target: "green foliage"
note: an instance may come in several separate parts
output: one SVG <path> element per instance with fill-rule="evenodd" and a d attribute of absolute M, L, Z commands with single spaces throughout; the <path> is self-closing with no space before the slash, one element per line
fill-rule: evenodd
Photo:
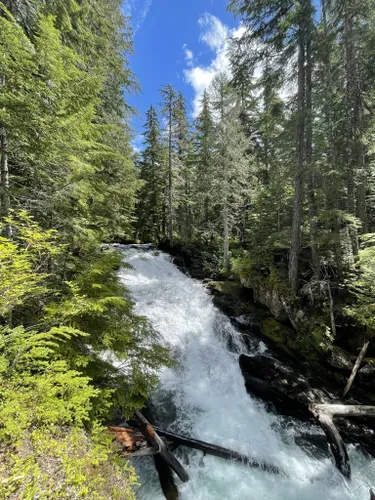
<path fill-rule="evenodd" d="M 80 429 L 70 428 L 38 429 L 24 435 L 22 443 L 17 449 L 17 451 L 1 448 L 3 458 L 0 468 L 0 494 L 2 498 L 21 498 L 28 500 L 39 498 L 47 500 L 53 499 L 58 500 L 65 498 L 87 498 L 99 500 L 116 499 L 124 499 L 131 500 L 135 498 L 132 488 L 137 485 L 136 478 L 134 471 L 124 460 L 117 456 L 117 451 L 112 442 L 112 438 L 104 433 L 104 428 L 96 425 L 89 435 Z"/>
<path fill-rule="evenodd" d="M 308 357 L 312 358 L 316 357 L 319 353 L 328 352 L 331 348 L 334 338 L 330 329 L 321 318 L 310 318 L 310 329 L 298 334 L 296 342 L 299 350 Z"/>
<path fill-rule="evenodd" d="M 12 225 L 14 237 L 12 241 L 0 237 L 0 313 L 9 324 L 0 327 L 0 438 L 4 459 L 0 467 L 0 492 L 4 495 L 16 494 L 26 498 L 69 498 L 69 491 L 81 498 L 133 498 L 134 473 L 128 465 L 116 458 L 116 453 L 100 422 L 109 416 L 114 407 L 121 408 L 126 418 L 145 401 L 150 389 L 157 381 L 157 371 L 168 355 L 155 342 L 147 344 L 146 334 L 152 335 L 145 320 L 133 317 L 131 304 L 116 275 L 121 257 L 115 253 L 103 254 L 99 251 L 79 269 L 78 265 L 72 266 L 74 259 L 64 246 L 58 245 L 56 231 L 43 231 L 28 214 L 22 212 L 7 219 L 5 223 Z M 18 314 L 10 318 L 10 313 L 20 307 L 28 299 L 44 303 L 38 323 L 31 327 L 11 325 L 19 320 Z M 67 283 L 58 280 L 58 275 L 46 272 L 49 267 L 59 268 L 58 264 L 63 255 L 70 263 L 73 280 Z M 114 352 L 126 360 L 127 370 L 120 370 L 101 358 L 104 352 Z M 50 287 L 60 282 L 61 292 L 56 295 Z M 62 464 L 54 472 L 57 476 L 52 479 L 46 472 L 56 468 L 56 463 Z"/>
<path fill-rule="evenodd" d="M 360 251 L 358 260 L 357 271 L 352 273 L 348 280 L 348 286 L 354 300 L 352 304 L 348 305 L 345 309 L 345 313 L 352 317 L 358 323 L 365 326 L 369 335 L 375 335 L 375 234 L 368 234 L 363 236 L 366 247 Z"/>

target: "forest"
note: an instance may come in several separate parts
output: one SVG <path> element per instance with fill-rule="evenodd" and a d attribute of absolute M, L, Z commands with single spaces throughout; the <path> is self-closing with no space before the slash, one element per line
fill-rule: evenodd
<path fill-rule="evenodd" d="M 354 355 L 370 359 L 375 325 L 375 50 L 375 0 L 230 0 L 227 7 L 243 28 L 243 34 L 230 40 L 230 71 L 217 73 L 202 97 L 198 117 L 192 118 L 184 94 L 167 82 L 159 91 L 159 102 L 151 103 L 145 119 L 142 151 L 134 152 L 130 97 L 142 90 L 129 62 L 133 49 L 133 35 L 129 19 L 123 15 L 121 0 L 0 0 L 0 498 L 42 498 L 133 499 L 138 479 L 132 466 L 118 455 L 118 446 L 104 430 L 109 421 L 129 419 L 157 386 L 159 370 L 174 364 L 151 322 L 135 313 L 132 297 L 117 275 L 124 258 L 112 243 L 149 243 L 178 257 L 193 277 L 219 283 L 240 283 L 281 322 L 297 334 L 290 347 L 296 355 L 317 361 L 341 345 Z M 110 354 L 120 361 L 120 368 L 114 366 Z"/>
<path fill-rule="evenodd" d="M 277 299 L 285 302 L 290 321 L 300 334 L 301 350 L 328 349 L 337 335 L 337 325 L 348 321 L 360 328 L 367 343 L 374 330 L 374 215 L 373 120 L 374 70 L 372 48 L 375 33 L 374 2 L 334 1 L 322 0 L 318 7 L 313 1 L 238 1 L 229 2 L 228 9 L 241 20 L 244 31 L 240 38 L 232 38 L 230 47 L 231 73 L 218 73 L 202 97 L 199 116 L 193 121 L 189 120 L 185 97 L 169 84 L 160 89 L 161 107 L 150 105 L 144 128 L 144 149 L 136 163 L 144 186 L 138 191 L 136 237 L 143 241 L 152 241 L 184 254 L 194 274 L 199 277 L 227 278 L 235 276 L 261 297 L 271 290 Z M 308 310 L 305 321 L 297 317 L 302 307 Z M 263 299 L 267 304 L 272 310 L 272 299 Z"/>

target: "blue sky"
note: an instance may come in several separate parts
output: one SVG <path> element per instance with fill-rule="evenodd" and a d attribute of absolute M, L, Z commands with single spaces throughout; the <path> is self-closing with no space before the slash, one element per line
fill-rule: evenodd
<path fill-rule="evenodd" d="M 232 14 L 226 11 L 227 0 L 124 0 L 123 7 L 125 13 L 131 15 L 134 32 L 134 42 L 135 54 L 131 59 L 131 66 L 139 80 L 142 88 L 142 94 L 131 99 L 131 104 L 135 105 L 141 114 L 141 118 L 133 120 L 136 133 L 134 145 L 137 150 L 141 143 L 140 133 L 144 122 L 144 115 L 150 104 L 158 104 L 160 100 L 158 89 L 165 84 L 170 83 L 183 92 L 189 104 L 189 112 L 192 116 L 197 113 L 199 97 L 210 82 L 215 72 L 228 68 L 227 48 L 226 37 L 240 33 L 239 21 L 233 18 Z"/>

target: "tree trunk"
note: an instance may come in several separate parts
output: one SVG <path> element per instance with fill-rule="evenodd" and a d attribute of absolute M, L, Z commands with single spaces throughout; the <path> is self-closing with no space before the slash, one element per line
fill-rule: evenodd
<path fill-rule="evenodd" d="M 349 378 L 347 384 L 343 393 L 343 397 L 345 398 L 352 386 L 358 371 L 361 365 L 362 361 L 365 356 L 369 346 L 370 341 L 366 341 L 368 342 L 365 342 L 358 356 Z"/>
<path fill-rule="evenodd" d="M 327 275 L 327 286 L 329 299 L 330 311 L 331 329 L 333 337 L 336 338 L 336 333 L 337 333 L 335 321 L 334 307 L 334 303 L 332 293 L 331 286 L 329 281 L 329 277 Z"/>
<path fill-rule="evenodd" d="M 223 259 L 224 265 L 225 270 L 229 271 L 229 238 L 228 217 L 228 210 L 227 203 L 225 200 L 224 204 L 223 213 L 223 229 L 224 251 L 224 255 Z"/>
<path fill-rule="evenodd" d="M 160 483 L 164 496 L 168 500 L 179 500 L 179 494 L 177 486 L 174 480 L 173 473 L 172 469 L 160 455 L 156 454 L 154 457 L 155 467 L 158 473 Z"/>
<path fill-rule="evenodd" d="M 0 152 L 1 156 L 0 161 L 0 202 L 1 206 L 0 209 L 0 213 L 2 217 L 8 217 L 10 212 L 10 193 L 9 170 L 8 156 L 7 143 L 7 134 L 5 126 L 1 126 L 0 147 Z M 8 238 L 12 238 L 12 227 L 10 224 L 6 224 L 5 229 L 5 233 Z M 5 87 L 6 82 L 3 76 L 1 80 L 1 85 Z M 5 108 L 2 109 L 5 111 Z"/>
<path fill-rule="evenodd" d="M 277 466 L 253 459 L 247 456 L 231 450 L 215 445 L 206 442 L 183 436 L 167 431 L 165 431 L 157 427 L 153 426 L 154 431 L 170 446 L 170 442 L 177 446 L 184 446 L 202 451 L 204 453 L 224 459 L 234 461 L 253 468 L 258 468 L 266 472 L 277 474 L 283 473 Z M 124 447 L 124 456 L 131 456 L 154 455 L 159 452 L 147 442 L 143 434 L 126 427 L 110 427 L 109 430 Z"/>
<path fill-rule="evenodd" d="M 8 162 L 7 141 L 7 136 L 5 128 L 3 126 L 1 133 L 0 147 L 1 155 L 0 166 L 1 190 L 1 215 L 5 217 L 9 216 L 10 208 L 10 195 L 9 190 L 10 186 L 9 179 L 9 166 Z M 6 224 L 5 231 L 8 238 L 12 237 L 12 228 L 10 224 Z"/>
<path fill-rule="evenodd" d="M 169 108 L 169 122 L 168 145 L 168 207 L 169 211 L 168 216 L 168 222 L 169 235 L 170 247 L 173 248 L 173 190 L 173 181 L 172 158 L 172 121 L 173 115 L 172 104 L 172 100 L 170 97 Z"/>
<path fill-rule="evenodd" d="M 326 435 L 331 450 L 335 460 L 336 466 L 345 477 L 350 479 L 351 475 L 351 469 L 347 450 L 338 430 L 332 420 L 337 417 L 350 417 L 348 418 L 360 417 L 375 418 L 375 406 L 343 405 L 315 404 L 311 404 L 309 408 L 314 418 L 321 426 Z"/>
<path fill-rule="evenodd" d="M 188 481 L 189 477 L 187 473 L 183 467 L 173 454 L 170 451 L 168 447 L 158 435 L 155 431 L 151 425 L 138 410 L 133 416 L 131 423 L 135 425 L 142 433 L 145 437 L 149 444 L 153 447 L 158 450 L 158 452 L 165 461 L 167 463 L 183 482 Z"/>
<path fill-rule="evenodd" d="M 317 240 L 317 211 L 315 197 L 313 163 L 313 131 L 312 100 L 312 76 L 313 68 L 312 45 L 312 28 L 313 28 L 311 0 L 308 0 L 306 5 L 307 13 L 306 54 L 306 141 L 306 161 L 308 184 L 308 194 L 309 220 L 312 258 L 312 265 L 315 278 L 319 279 L 320 275 L 320 270 L 318 249 Z"/>
<path fill-rule="evenodd" d="M 347 8 L 344 14 L 344 39 L 346 55 L 346 75 L 347 97 L 348 137 L 348 144 L 349 148 L 347 172 L 348 208 L 350 213 L 359 217 L 362 223 L 362 230 L 365 231 L 367 223 L 366 212 L 366 177 L 362 139 L 362 103 L 360 79 L 360 70 L 355 35 L 355 19 L 353 13 Z"/>
<path fill-rule="evenodd" d="M 293 292 L 297 292 L 298 286 L 298 261 L 300 246 L 301 233 L 302 211 L 303 170 L 305 157 L 305 37 L 304 28 L 300 25 L 298 39 L 298 115 L 296 139 L 296 161 L 295 186 L 291 244 L 289 262 L 289 281 Z"/>
<path fill-rule="evenodd" d="M 202 451 L 204 453 L 228 460 L 232 460 L 254 468 L 259 468 L 264 471 L 276 474 L 282 473 L 278 467 L 267 463 L 261 462 L 239 453 L 222 447 L 198 440 L 186 437 L 162 430 L 161 428 L 154 427 L 158 434 L 179 445 L 188 447 Z"/>
<path fill-rule="evenodd" d="M 351 475 L 351 470 L 349 458 L 344 442 L 341 437 L 340 434 L 333 421 L 334 414 L 317 407 L 321 406 L 327 406 L 325 405 L 312 405 L 310 409 L 316 421 L 322 428 L 326 435 L 330 449 L 334 457 L 336 466 L 341 473 L 347 478 L 350 479 Z"/>

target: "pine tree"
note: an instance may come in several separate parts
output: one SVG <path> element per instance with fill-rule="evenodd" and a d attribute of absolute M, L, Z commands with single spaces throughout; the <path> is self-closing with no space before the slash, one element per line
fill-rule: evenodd
<path fill-rule="evenodd" d="M 165 85 L 160 91 L 162 98 L 162 113 L 166 123 L 166 128 L 168 159 L 168 168 L 167 172 L 168 182 L 168 227 L 169 243 L 172 249 L 173 248 L 174 240 L 174 207 L 176 202 L 175 197 L 175 179 L 177 175 L 176 154 L 176 108 L 177 96 L 174 88 L 170 85 Z"/>
<path fill-rule="evenodd" d="M 229 240 L 232 232 L 238 223 L 239 216 L 246 202 L 246 198 L 249 191 L 249 160 L 246 156 L 248 144 L 242 128 L 239 116 L 238 98 L 230 86 L 228 76 L 223 72 L 214 77 L 211 89 L 211 102 L 217 117 L 215 125 L 215 148 L 211 183 L 214 203 L 219 210 L 223 241 L 223 266 L 225 270 L 229 271 Z"/>
<path fill-rule="evenodd" d="M 192 186 L 194 175 L 192 157 L 192 148 L 190 128 L 187 116 L 186 102 L 184 96 L 179 92 L 176 98 L 175 116 L 176 120 L 176 149 L 179 175 L 177 180 L 178 192 L 178 199 L 177 222 L 181 232 L 182 241 L 186 243 L 191 240 L 192 234 Z"/>
<path fill-rule="evenodd" d="M 146 119 L 144 137 L 144 144 L 145 148 L 142 153 L 142 158 L 140 162 L 140 179 L 145 183 L 139 193 L 138 214 L 138 234 L 142 241 L 151 241 L 160 242 L 161 238 L 165 236 L 163 232 L 163 213 L 166 202 L 165 196 L 166 194 L 165 153 L 162 142 L 161 128 L 156 110 L 152 105 L 146 113 Z"/>
<path fill-rule="evenodd" d="M 195 228 L 198 233 L 205 233 L 209 232 L 212 206 L 212 171 L 213 163 L 214 125 L 208 91 L 205 89 L 201 103 L 201 110 L 196 120 L 194 141 L 195 147 L 194 153 L 196 166 L 195 171 L 194 201 L 195 223 Z"/>

